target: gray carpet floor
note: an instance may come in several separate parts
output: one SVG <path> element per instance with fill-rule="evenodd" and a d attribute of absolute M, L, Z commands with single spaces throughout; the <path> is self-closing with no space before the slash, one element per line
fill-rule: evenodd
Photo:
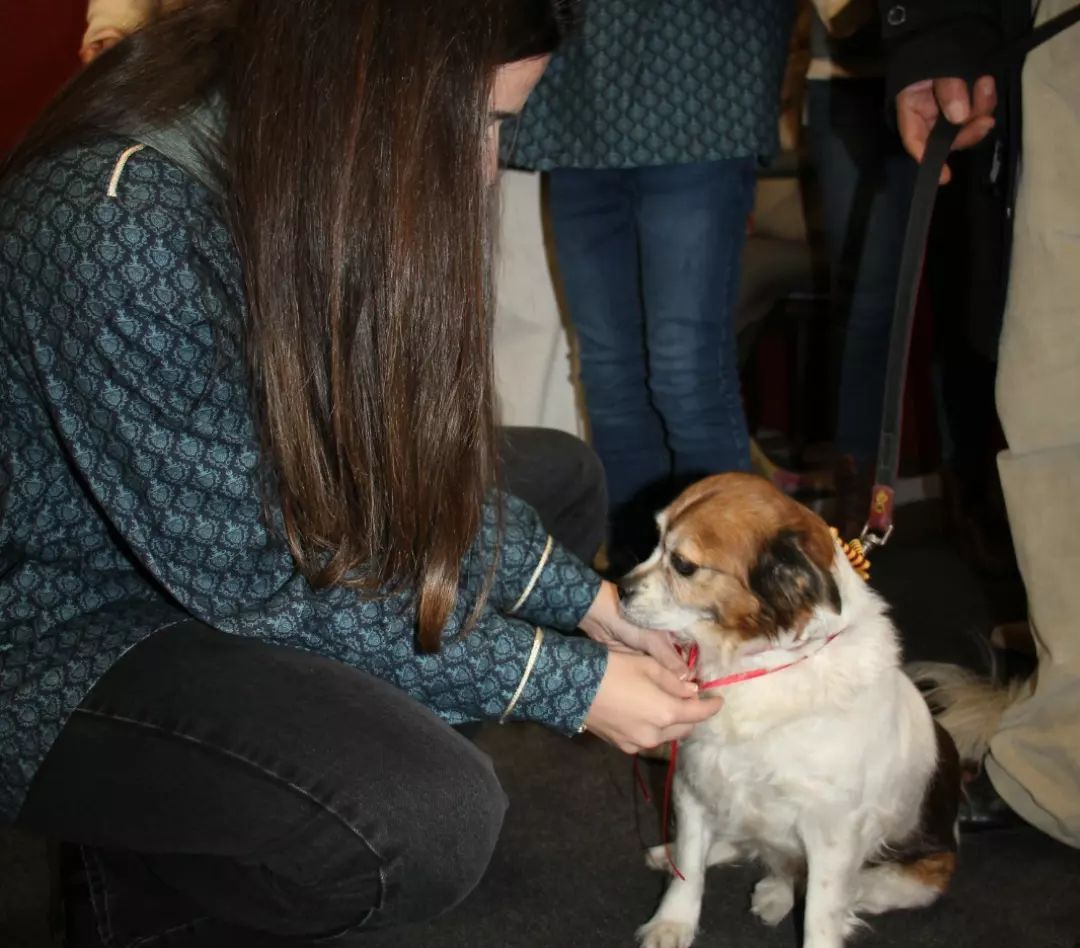
<path fill-rule="evenodd" d="M 485 880 L 462 905 L 437 922 L 373 934 L 367 941 L 374 948 L 535 948 L 550 946 L 631 947 L 635 928 L 651 916 L 665 880 L 643 866 L 641 849 L 660 840 L 656 805 L 643 802 L 626 758 L 592 738 L 567 741 L 535 726 L 488 727 L 476 739 L 493 758 L 511 802 L 505 830 Z M 959 870 L 948 896 L 930 909 L 875 918 L 854 944 L 895 948 L 1080 948 L 1080 854 L 1027 827 L 963 839 Z M 875 583 L 891 602 L 910 657 L 955 660 L 982 668 L 986 652 L 979 644 L 994 621 L 1019 617 L 1024 607 L 1017 582 L 982 582 L 942 540 L 909 529 L 905 544 L 884 551 L 875 562 Z M 0 836 L 0 948 L 44 948 L 51 945 L 46 928 L 47 884 L 42 844 L 10 832 Z M 771 930 L 748 914 L 749 895 L 757 874 L 752 866 L 710 869 L 699 947 L 707 948 L 794 948 L 799 941 L 792 919 Z M 648 765 L 647 774 L 654 787 L 662 778 L 662 766 Z"/>

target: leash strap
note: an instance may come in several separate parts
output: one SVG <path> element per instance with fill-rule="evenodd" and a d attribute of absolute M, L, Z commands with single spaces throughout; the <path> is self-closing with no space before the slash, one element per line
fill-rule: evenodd
<path fill-rule="evenodd" d="M 894 485 L 898 471 L 903 414 L 905 382 L 909 360 L 916 302 L 921 281 L 922 266 L 940 174 L 959 129 L 941 115 L 932 130 L 922 161 L 919 166 L 902 251 L 890 338 L 889 356 L 885 380 L 885 396 L 875 478 L 868 518 L 861 537 L 863 545 L 882 545 L 888 541 L 893 528 L 894 502 Z"/>
<path fill-rule="evenodd" d="M 919 166 L 902 251 L 891 331 L 888 363 L 885 380 L 885 395 L 877 462 L 868 517 L 860 539 L 867 549 L 886 544 L 892 532 L 895 502 L 894 486 L 898 473 L 905 387 L 916 305 L 927 241 L 940 175 L 960 128 L 940 115 L 931 132 L 923 159 Z M 990 74 L 1003 67 L 1020 67 L 1029 52 L 1080 20 L 1079 5 L 1045 22 L 1017 40 L 1008 44 L 990 57 L 978 74 Z"/>

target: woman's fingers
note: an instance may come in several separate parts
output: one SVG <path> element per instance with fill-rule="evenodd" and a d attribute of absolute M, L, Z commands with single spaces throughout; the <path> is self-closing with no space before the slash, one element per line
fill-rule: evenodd
<path fill-rule="evenodd" d="M 645 653 L 651 656 L 665 669 L 681 679 L 687 677 L 689 673 L 686 662 L 676 650 L 670 634 L 658 631 L 647 631 L 640 642 Z"/>
<path fill-rule="evenodd" d="M 673 698 L 682 699 L 695 698 L 699 691 L 697 683 L 683 678 L 680 673 L 675 672 L 657 664 L 652 667 L 650 676 L 655 684 Z"/>
<path fill-rule="evenodd" d="M 686 737 L 695 725 L 715 714 L 723 704 L 722 698 L 714 694 L 700 699 L 698 686 L 693 682 L 685 681 L 651 657 L 611 651 L 608 658 L 608 667 L 586 719 L 589 730 L 628 753 Z"/>
<path fill-rule="evenodd" d="M 670 633 L 637 625 L 626 619 L 619 610 L 619 599 L 617 587 L 612 583 L 605 581 L 601 586 L 588 612 L 580 623 L 583 630 L 593 639 L 616 651 L 632 650 L 640 654 L 650 656 L 665 668 L 678 674 L 683 674 L 687 671 L 685 663 L 676 652 Z"/>
<path fill-rule="evenodd" d="M 986 116 L 971 120 L 960 132 L 953 145 L 953 150 L 958 150 L 972 147 L 986 137 L 995 124 L 994 118 Z"/>
<path fill-rule="evenodd" d="M 931 82 L 927 80 L 915 83 L 904 88 L 897 96 L 896 101 L 898 130 L 904 147 L 917 162 L 922 160 L 930 130 L 939 115 L 938 103 L 935 97 Z"/>
<path fill-rule="evenodd" d="M 721 710 L 724 704 L 722 697 L 703 697 L 699 699 L 690 699 L 683 702 L 684 706 L 674 713 L 679 720 L 675 723 L 646 734 L 640 735 L 638 740 L 631 742 L 633 747 L 625 752 L 635 753 L 674 741 L 681 741 L 690 735 L 696 725 L 710 718 Z"/>
<path fill-rule="evenodd" d="M 967 83 L 963 78 L 935 78 L 933 85 L 934 95 L 941 110 L 949 121 L 957 125 L 962 125 L 970 119 L 972 106 Z"/>
<path fill-rule="evenodd" d="M 701 692 L 697 700 L 684 703 L 685 715 L 683 719 L 688 725 L 692 726 L 707 720 L 715 715 L 722 709 L 725 702 L 721 694 L 710 692 Z"/>
<path fill-rule="evenodd" d="M 996 107 L 997 101 L 996 83 L 992 76 L 983 76 L 977 80 L 974 86 L 972 101 L 972 117 L 977 118 L 990 116 Z"/>

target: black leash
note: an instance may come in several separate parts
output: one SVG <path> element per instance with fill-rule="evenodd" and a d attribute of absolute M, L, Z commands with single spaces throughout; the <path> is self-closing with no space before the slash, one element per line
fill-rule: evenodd
<path fill-rule="evenodd" d="M 885 397 L 875 477 L 868 518 L 860 539 L 867 551 L 888 541 L 894 528 L 895 484 L 898 473 L 905 387 L 916 304 L 926 246 L 940 175 L 961 126 L 953 125 L 941 114 L 932 130 L 918 170 L 902 252 L 890 339 L 889 357 L 885 383 Z M 1020 68 L 1029 52 L 1070 26 L 1080 21 L 1080 5 L 1045 22 L 1017 40 L 1008 44 L 988 59 L 979 75 L 991 74 L 1003 67 Z"/>

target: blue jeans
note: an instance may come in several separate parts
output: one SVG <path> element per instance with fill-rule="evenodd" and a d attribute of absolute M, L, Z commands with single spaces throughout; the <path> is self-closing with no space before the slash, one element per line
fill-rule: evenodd
<path fill-rule="evenodd" d="M 885 373 L 901 249 L 915 177 L 916 163 L 903 151 L 897 134 L 884 119 L 884 81 L 871 79 L 810 80 L 807 94 L 809 145 L 819 183 L 823 222 L 834 283 L 834 299 L 846 321 L 836 432 L 837 450 L 866 465 L 876 455 L 883 406 Z"/>
<path fill-rule="evenodd" d="M 739 266 L 754 186 L 754 159 L 629 169 L 557 169 L 550 174 L 550 207 L 558 261 L 569 312 L 578 336 L 582 379 L 593 446 L 604 464 L 613 516 L 672 487 L 672 482 L 749 466 L 749 438 L 741 400 L 733 312 L 737 297 Z"/>

